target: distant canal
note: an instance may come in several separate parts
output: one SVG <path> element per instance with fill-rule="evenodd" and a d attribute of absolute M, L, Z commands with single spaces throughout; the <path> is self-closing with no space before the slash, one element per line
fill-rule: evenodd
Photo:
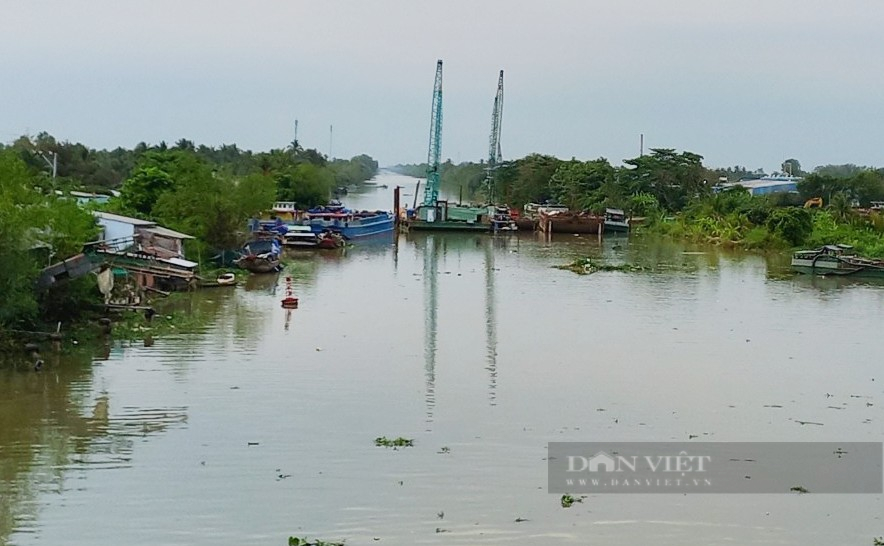
<path fill-rule="evenodd" d="M 884 503 L 879 495 L 594 495 L 566 510 L 547 488 L 546 444 L 551 441 L 799 441 L 883 441 L 884 425 L 884 284 L 846 283 L 785 275 L 789 260 L 626 238 L 544 237 L 529 233 L 505 236 L 421 233 L 381 239 L 337 252 L 291 254 L 284 274 L 253 278 L 243 287 L 199 291 L 187 308 L 210 318 L 202 333 L 100 347 L 49 362 L 39 374 L 7 359 L 0 364 L 0 545 L 283 545 L 289 535 L 361 544 L 594 544 L 605 545 L 816 544 L 869 544 L 884 533 Z M 414 180 L 385 173 L 376 182 L 389 186 L 343 197 L 346 204 L 362 208 L 392 208 L 392 187 L 401 183 L 413 195 Z M 604 272 L 583 276 L 551 267 L 585 255 L 648 266 L 646 272 Z M 414 438 L 414 447 L 392 450 L 373 445 L 377 436 Z M 289 312 L 279 306 L 290 274 L 301 308 Z"/>

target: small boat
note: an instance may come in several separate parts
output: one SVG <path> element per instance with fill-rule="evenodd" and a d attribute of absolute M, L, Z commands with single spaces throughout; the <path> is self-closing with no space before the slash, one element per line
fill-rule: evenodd
<path fill-rule="evenodd" d="M 884 278 L 884 260 L 878 260 L 861 257 L 851 253 L 853 247 L 849 245 L 839 244 L 835 245 L 826 245 L 818 249 L 806 250 L 801 250 L 794 253 L 791 262 L 792 270 L 802 273 L 824 276 L 828 275 L 861 277 L 870 278 Z"/>
<path fill-rule="evenodd" d="M 335 249 L 343 247 L 345 244 L 345 238 L 339 233 L 330 230 L 314 236 L 317 237 L 316 247 L 323 249 Z"/>
<path fill-rule="evenodd" d="M 281 248 L 280 236 L 274 232 L 254 232 L 253 239 L 243 246 L 243 255 L 236 261 L 236 265 L 253 273 L 266 273 L 275 272 L 281 270 L 280 260 Z"/>
<path fill-rule="evenodd" d="M 225 273 L 218 276 L 216 281 L 219 286 L 230 286 L 236 284 L 236 276 L 232 273 Z"/>
<path fill-rule="evenodd" d="M 630 225 L 629 220 L 623 210 L 609 208 L 605 210 L 604 223 L 604 232 L 628 232 Z"/>
<path fill-rule="evenodd" d="M 283 237 L 283 245 L 289 248 L 314 248 L 318 246 L 319 242 L 319 237 L 308 225 L 289 225 L 287 230 Z"/>

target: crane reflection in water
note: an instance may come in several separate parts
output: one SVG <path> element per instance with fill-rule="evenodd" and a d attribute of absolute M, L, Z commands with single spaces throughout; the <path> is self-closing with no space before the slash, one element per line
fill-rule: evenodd
<path fill-rule="evenodd" d="M 460 234 L 441 234 L 427 233 L 414 237 L 415 249 L 422 253 L 423 269 L 424 348 L 425 393 L 426 417 L 428 431 L 433 421 L 436 402 L 436 370 L 438 346 L 438 330 L 439 292 L 438 283 L 440 254 L 445 256 L 451 244 L 468 243 L 466 247 L 481 246 L 484 253 L 484 275 L 485 279 L 484 302 L 484 327 L 486 344 L 484 358 L 484 368 L 488 373 L 488 399 L 491 406 L 497 405 L 497 380 L 498 376 L 497 357 L 496 300 L 494 277 L 496 269 L 494 265 L 495 237 L 487 235 L 464 237 Z"/>

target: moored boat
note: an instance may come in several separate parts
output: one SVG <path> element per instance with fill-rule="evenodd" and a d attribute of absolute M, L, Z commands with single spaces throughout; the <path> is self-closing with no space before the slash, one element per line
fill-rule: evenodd
<path fill-rule="evenodd" d="M 332 231 L 338 233 L 347 240 L 381 234 L 387 232 L 392 232 L 394 225 L 394 218 L 391 212 L 383 211 L 353 211 L 343 208 L 322 207 L 318 209 L 312 209 L 306 213 L 305 225 L 308 225 L 315 234 L 320 234 L 326 231 Z"/>
<path fill-rule="evenodd" d="M 243 255 L 236 261 L 236 265 L 253 273 L 269 273 L 281 270 L 280 260 L 281 246 L 280 237 L 275 232 L 256 232 L 251 240 L 244 245 L 242 251 Z"/>
<path fill-rule="evenodd" d="M 318 234 L 314 233 L 310 226 L 304 225 L 288 225 L 286 233 L 283 236 L 283 245 L 289 248 L 316 248 L 320 242 Z"/>
<path fill-rule="evenodd" d="M 538 228 L 545 233 L 597 234 L 600 233 L 603 220 L 600 216 L 587 212 L 572 212 L 565 210 L 548 210 L 540 209 L 538 217 Z"/>
<path fill-rule="evenodd" d="M 628 232 L 630 225 L 629 220 L 623 210 L 608 208 L 605 210 L 604 223 L 604 232 Z"/>
<path fill-rule="evenodd" d="M 837 244 L 839 245 L 826 245 L 818 249 L 802 250 L 794 252 L 791 262 L 792 270 L 802 273 L 825 276 L 829 275 L 880 278 L 884 278 L 884 260 L 878 260 L 861 257 L 851 253 L 853 247 L 849 245 Z"/>
<path fill-rule="evenodd" d="M 345 243 L 344 237 L 340 234 L 332 231 L 325 231 L 317 236 L 317 248 L 324 249 L 335 249 L 343 247 Z"/>

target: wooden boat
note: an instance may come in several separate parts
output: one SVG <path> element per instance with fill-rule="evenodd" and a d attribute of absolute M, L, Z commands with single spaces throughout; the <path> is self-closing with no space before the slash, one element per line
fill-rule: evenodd
<path fill-rule="evenodd" d="M 251 272 L 260 274 L 280 271 L 281 267 L 279 257 L 280 256 L 267 253 L 259 255 L 247 255 L 242 257 L 236 262 L 238 266 Z"/>
<path fill-rule="evenodd" d="M 236 265 L 253 273 L 266 273 L 275 272 L 281 270 L 280 260 L 281 248 L 281 244 L 279 235 L 273 232 L 257 232 L 253 234 L 253 239 L 243 246 L 243 255 L 236 261 Z"/>
<path fill-rule="evenodd" d="M 619 209 L 606 208 L 604 219 L 604 232 L 629 232 L 630 223 L 624 211 Z"/>
<path fill-rule="evenodd" d="M 538 216 L 538 226 L 540 230 L 546 233 L 596 234 L 600 233 L 603 223 L 603 218 L 597 215 L 587 212 L 576 212 L 553 210 L 549 211 L 541 209 Z"/>
<path fill-rule="evenodd" d="M 849 252 L 854 248 L 849 245 L 837 244 L 839 245 L 826 245 L 818 249 L 806 250 L 801 250 L 794 253 L 791 262 L 792 269 L 797 272 L 816 275 L 850 276 L 872 278 L 884 278 L 884 260 L 878 260 L 861 257 Z"/>
<path fill-rule="evenodd" d="M 316 236 L 317 242 L 316 247 L 322 249 L 335 249 L 343 247 L 345 244 L 345 238 L 340 234 L 333 231 L 326 231 Z"/>

